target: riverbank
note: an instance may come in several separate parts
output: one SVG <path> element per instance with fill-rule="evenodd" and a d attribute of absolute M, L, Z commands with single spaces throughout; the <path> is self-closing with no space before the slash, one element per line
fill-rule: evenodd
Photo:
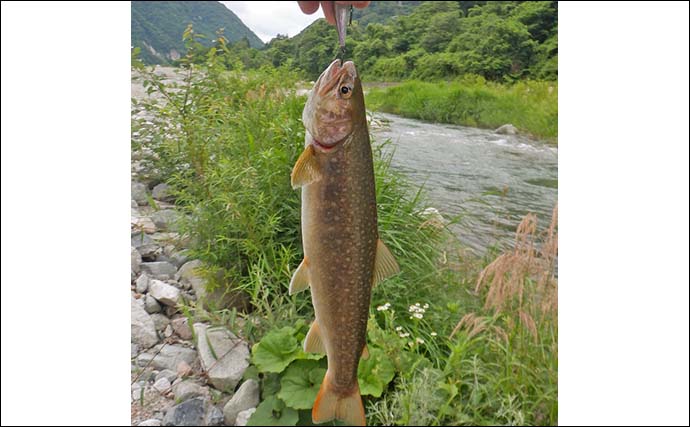
<path fill-rule="evenodd" d="M 487 82 L 480 78 L 456 81 L 432 83 L 417 81 L 406 81 L 394 86 L 382 88 L 372 85 L 367 95 L 368 108 L 375 110 L 428 121 L 492 129 L 508 124 L 514 125 L 519 133 L 527 134 L 556 145 L 558 133 L 558 82 L 543 82 L 531 81 L 519 82 L 512 85 L 504 85 Z"/>

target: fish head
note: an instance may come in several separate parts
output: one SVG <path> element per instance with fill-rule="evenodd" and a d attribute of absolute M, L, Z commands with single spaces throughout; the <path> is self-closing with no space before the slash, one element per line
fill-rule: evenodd
<path fill-rule="evenodd" d="M 315 147 L 318 151 L 327 152 L 332 150 L 342 143 L 345 144 L 359 122 L 366 124 L 362 87 L 354 63 L 349 60 L 343 64 L 336 58 L 319 77 L 305 105 L 302 118 L 305 127 L 311 136 Z M 360 115 L 365 119 L 358 120 Z"/>

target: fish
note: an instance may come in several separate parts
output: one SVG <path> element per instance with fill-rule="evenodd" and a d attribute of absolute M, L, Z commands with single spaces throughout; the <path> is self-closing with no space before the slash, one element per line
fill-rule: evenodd
<path fill-rule="evenodd" d="M 338 419 L 350 425 L 367 425 L 356 373 L 361 356 L 367 358 L 366 334 L 372 288 L 376 284 L 399 272 L 399 267 L 391 252 L 379 237 L 373 160 L 361 81 L 353 62 L 335 59 L 317 79 L 305 105 L 302 118 L 305 129 L 305 148 L 291 172 L 292 188 L 301 188 L 301 223 L 304 258 L 292 276 L 289 287 L 290 295 L 310 287 L 315 316 L 304 342 L 305 352 L 327 354 L 328 367 L 312 409 L 312 419 L 315 424 Z"/>

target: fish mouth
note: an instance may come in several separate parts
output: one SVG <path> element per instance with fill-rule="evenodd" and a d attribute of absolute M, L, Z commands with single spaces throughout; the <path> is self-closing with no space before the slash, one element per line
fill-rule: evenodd
<path fill-rule="evenodd" d="M 326 144 L 317 140 L 317 139 L 312 136 L 311 139 L 311 143 L 314 147 L 316 149 L 321 152 L 326 153 L 333 151 L 341 145 L 341 143 L 345 142 L 349 135 L 331 144 Z"/>

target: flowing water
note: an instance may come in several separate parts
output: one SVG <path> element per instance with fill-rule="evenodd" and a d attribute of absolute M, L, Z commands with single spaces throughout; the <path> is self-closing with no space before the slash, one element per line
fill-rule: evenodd
<path fill-rule="evenodd" d="M 557 201 L 557 148 L 540 141 L 517 135 L 499 135 L 490 130 L 452 125 L 428 123 L 377 112 L 375 118 L 388 123 L 381 126 L 371 126 L 376 142 L 392 141 L 388 148 L 394 150 L 392 167 L 407 175 L 414 183 L 424 185 L 431 204 L 447 219 L 456 218 L 450 227 L 464 245 L 471 248 L 478 254 L 483 254 L 488 246 L 497 245 L 503 249 L 513 246 L 516 226 L 529 211 L 537 215 L 539 230 L 547 227 L 551 219 L 552 210 Z"/>

